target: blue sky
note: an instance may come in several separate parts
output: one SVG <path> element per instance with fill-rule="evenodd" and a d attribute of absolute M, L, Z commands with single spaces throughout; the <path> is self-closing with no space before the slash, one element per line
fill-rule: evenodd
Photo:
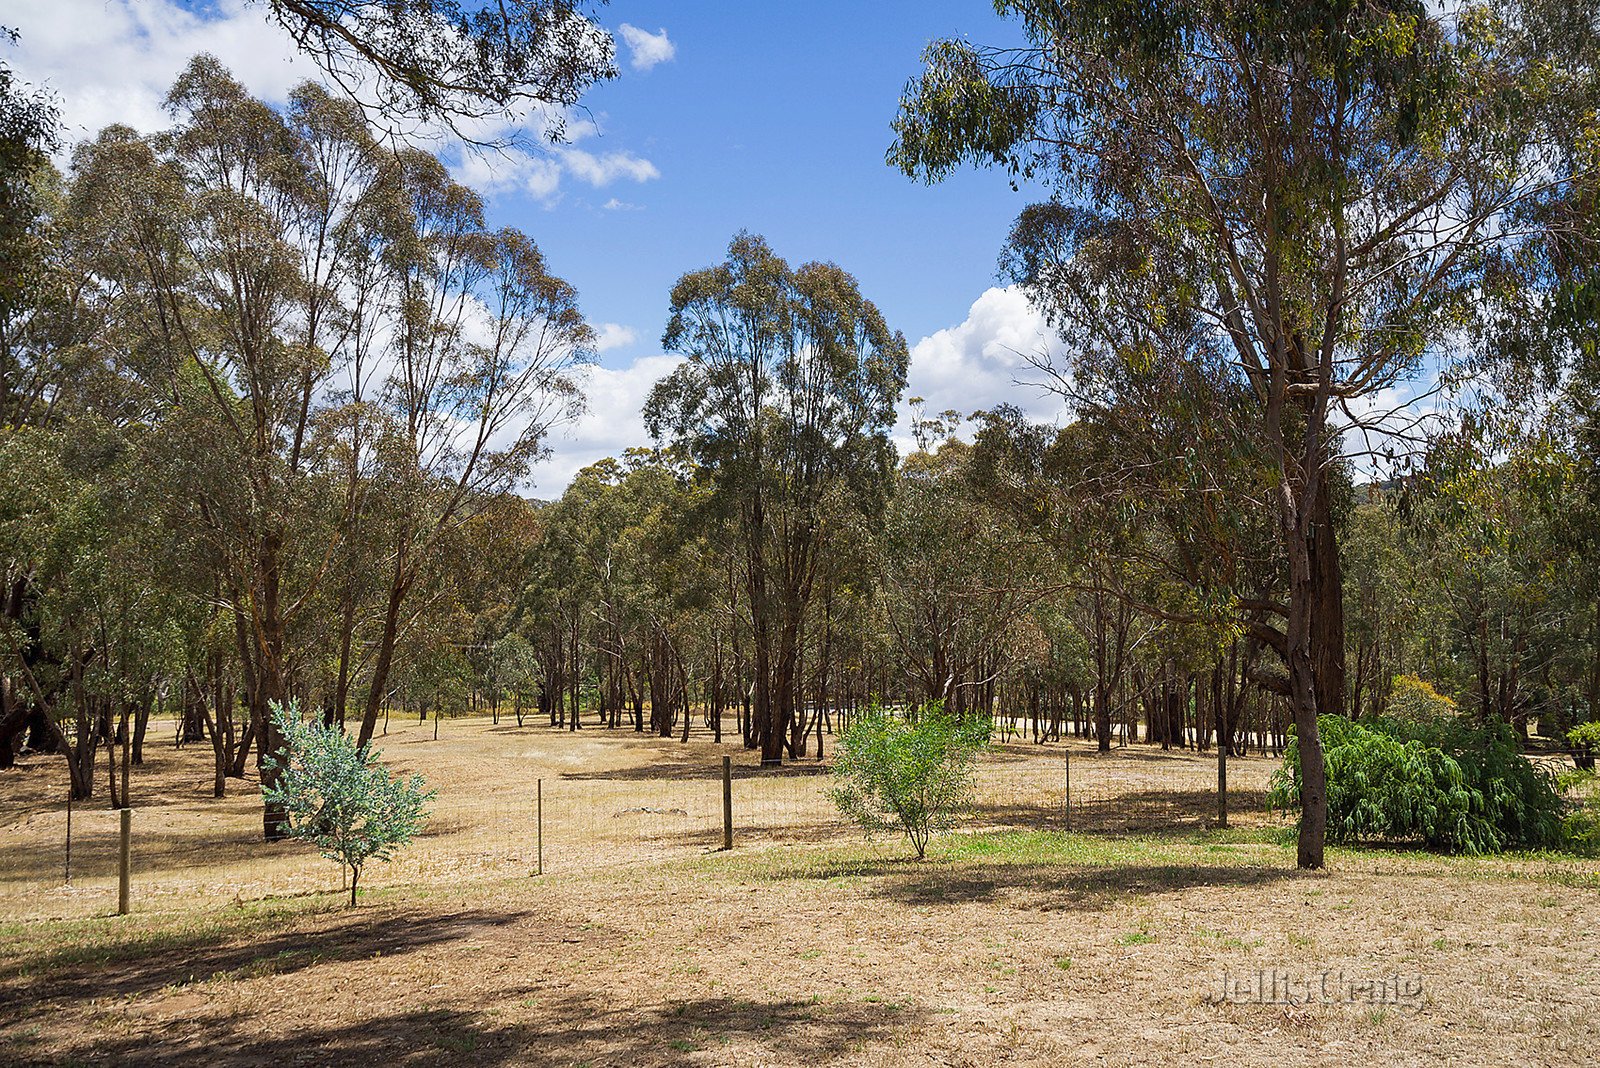
<path fill-rule="evenodd" d="M 929 409 L 974 410 L 1009 400 L 1048 418 L 1059 406 L 1016 381 L 1033 375 L 1023 355 L 1050 346 L 1050 333 L 1017 292 L 996 288 L 996 253 L 1017 211 L 1041 190 L 1012 191 L 1004 173 L 967 170 L 932 188 L 908 179 L 883 163 L 899 95 L 929 40 L 963 34 L 983 43 L 1011 41 L 1017 34 L 984 1 L 750 4 L 616 1 L 601 10 L 602 23 L 618 34 L 620 77 L 595 89 L 569 124 L 571 143 L 512 160 L 444 152 L 459 176 L 485 195 L 494 225 L 514 225 L 536 238 L 555 271 L 572 282 L 605 344 L 589 386 L 591 412 L 551 442 L 557 455 L 537 473 L 536 495 L 556 495 L 580 466 L 646 440 L 637 413 L 650 384 L 673 365 L 659 350 L 670 285 L 684 272 L 716 262 L 740 228 L 763 234 L 791 263 L 826 258 L 847 268 L 914 348 L 909 395 L 926 395 Z M 152 131 L 165 124 L 158 102 L 180 68 L 197 51 L 213 52 L 256 94 L 273 103 L 316 71 L 249 0 L 0 0 L 0 25 L 16 26 L 24 37 L 12 60 L 24 78 L 57 91 L 70 137 L 87 137 L 114 120 Z"/>
<path fill-rule="evenodd" d="M 1007 33 L 986 3 L 813 3 L 809 4 L 614 3 L 607 16 L 670 37 L 676 56 L 645 71 L 633 71 L 623 42 L 622 77 L 595 90 L 588 99 L 600 132 L 579 142 L 588 149 L 617 147 L 652 162 L 661 177 L 596 189 L 564 189 L 558 200 L 543 208 L 516 194 L 496 197 L 494 209 L 535 235 L 555 265 L 577 284 L 593 319 L 634 326 L 640 342 L 615 353 L 618 357 L 654 350 L 665 315 L 666 292 L 679 273 L 717 260 L 730 237 L 742 227 L 761 233 L 790 261 L 831 259 L 857 275 L 865 291 L 912 340 L 962 319 L 972 301 L 994 282 L 997 249 L 1025 197 L 1012 192 L 1003 173 L 964 172 L 932 188 L 912 181 L 883 163 L 897 98 L 928 40 L 965 29 L 982 41 Z M 636 209 L 601 209 L 612 198 Z"/>

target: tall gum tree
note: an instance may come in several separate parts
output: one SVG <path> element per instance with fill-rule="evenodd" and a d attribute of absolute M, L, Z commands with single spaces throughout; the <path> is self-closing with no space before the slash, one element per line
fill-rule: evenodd
<path fill-rule="evenodd" d="M 1020 21 L 1027 43 L 1016 48 L 981 48 L 957 39 L 933 43 L 902 100 L 889 160 L 908 174 L 935 181 L 961 164 L 1001 165 L 1015 175 L 1049 179 L 1059 203 L 1081 210 L 1062 233 L 1068 260 L 1101 261 L 1106 292 L 1148 292 L 1158 277 L 1164 303 L 1183 309 L 1230 351 L 1255 393 L 1254 425 L 1276 471 L 1275 508 L 1287 569 L 1287 602 L 1276 606 L 1302 763 L 1299 865 L 1322 867 L 1326 812 L 1325 773 L 1315 716 L 1342 712 L 1342 663 L 1332 653 L 1343 626 L 1326 480 L 1337 459 L 1340 429 L 1358 420 L 1364 400 L 1416 373 L 1433 347 L 1462 326 L 1488 251 L 1505 238 L 1510 211 L 1554 182 L 1540 112 L 1544 84 L 1538 58 L 1507 44 L 1518 32 L 1512 13 L 1473 3 L 1449 11 L 1406 1 L 1283 3 L 998 0 L 996 11 Z"/>
<path fill-rule="evenodd" d="M 310 694 L 328 618 L 339 618 L 337 700 L 342 706 L 357 666 L 370 664 L 358 741 L 367 743 L 389 688 L 396 648 L 427 605 L 414 597 L 460 527 L 525 478 L 552 425 L 582 404 L 573 372 L 588 359 L 592 333 L 579 314 L 573 287 L 550 274 L 535 243 L 516 231 L 486 229 L 479 199 L 425 152 L 381 149 L 354 106 L 310 85 L 297 90 L 285 114 L 254 99 L 212 57 L 200 56 L 181 75 L 168 99 L 175 129 L 147 138 L 115 126 L 78 150 L 68 198 L 78 243 L 92 250 L 84 267 L 107 324 L 95 342 L 136 389 L 138 404 L 201 444 L 170 456 L 174 507 L 225 569 L 215 596 L 232 616 L 263 781 L 275 775 L 270 703 Z M 263 814 L 267 839 L 283 836 L 283 813 L 269 802 Z M 356 585 L 339 572 L 360 567 L 373 577 Z"/>
<path fill-rule="evenodd" d="M 750 615 L 753 707 L 763 764 L 780 765 L 795 715 L 802 633 L 822 556 L 833 531 L 826 502 L 841 491 L 854 510 L 870 516 L 881 515 L 893 476 L 894 452 L 889 436 L 910 360 L 904 336 L 891 330 L 852 276 L 833 264 L 811 263 L 793 269 L 760 238 L 743 232 L 735 237 L 722 264 L 686 274 L 674 285 L 663 348 L 686 356 L 686 362 L 655 386 L 645 408 L 650 433 L 684 448 L 711 484 L 710 506 L 736 530 Z"/>

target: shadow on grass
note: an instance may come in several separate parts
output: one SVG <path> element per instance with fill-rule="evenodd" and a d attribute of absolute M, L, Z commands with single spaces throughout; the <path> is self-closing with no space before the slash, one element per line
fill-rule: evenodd
<path fill-rule="evenodd" d="M 207 819 L 204 812 L 196 813 L 191 823 L 178 830 L 166 829 L 148 830 L 139 809 L 134 810 L 132 860 L 136 884 L 147 877 L 167 878 L 192 870 L 215 871 L 226 866 L 247 873 L 256 862 L 285 860 L 307 864 L 323 863 L 314 847 L 295 839 L 267 843 L 261 836 L 259 826 L 232 826 L 225 822 Z M 72 875 L 75 880 L 116 877 L 119 836 L 115 811 L 99 810 L 75 817 L 72 838 Z M 58 839 L 42 843 L 0 844 L 0 884 L 34 885 L 42 888 L 59 886 L 63 878 L 64 843 Z"/>
<path fill-rule="evenodd" d="M 1060 865 L 1012 863 L 934 872 L 912 872 L 902 866 L 875 887 L 878 895 L 907 905 L 934 905 L 993 900 L 996 896 L 1017 894 L 1033 899 L 1028 903 L 1044 909 L 1071 907 L 1075 909 L 1105 907 L 1124 897 L 1168 893 L 1203 887 L 1259 887 L 1294 877 L 1290 869 L 1172 863 L 1119 865 L 1064 871 Z"/>
<path fill-rule="evenodd" d="M 770 880 L 861 880 L 866 894 L 910 906 L 950 905 L 1006 899 L 1007 907 L 1047 911 L 1059 908 L 1092 909 L 1108 907 L 1119 900 L 1200 888 L 1266 886 L 1298 876 L 1290 866 L 1223 860 L 1196 855 L 1194 860 L 1175 859 L 1164 842 L 1107 835 L 1059 836 L 1014 836 L 1003 832 L 999 834 L 946 839 L 926 861 L 917 861 L 908 849 L 902 855 L 825 857 L 808 863 L 790 863 L 781 859 L 757 874 Z"/>
<path fill-rule="evenodd" d="M 620 1008 L 597 996 L 531 998 L 488 1015 L 448 1008 L 413 1008 L 385 1013 L 388 1002 L 371 1002 L 369 1014 L 354 1023 L 320 1026 L 306 1024 L 290 1006 L 254 1016 L 234 1017 L 191 1011 L 163 1035 L 104 1035 L 76 1038 L 64 1048 L 40 1039 L 13 1039 L 12 1053 L 24 1064 L 95 1062 L 274 1066 L 291 1064 L 408 1066 L 442 1064 L 494 1065 L 560 1063 L 648 1065 L 681 1063 L 697 1050 L 715 1052 L 733 1042 L 757 1043 L 787 1059 L 818 1064 L 853 1062 L 867 1045 L 887 1041 L 896 1031 L 925 1024 L 925 1009 L 873 1002 L 752 1001 L 711 998 Z"/>
<path fill-rule="evenodd" d="M 605 781 L 628 782 L 695 781 L 721 780 L 722 772 L 720 757 L 714 754 L 709 760 L 705 754 L 691 749 L 677 754 L 670 750 L 662 753 L 650 764 L 636 767 L 592 772 L 563 772 L 563 781 Z M 830 772 L 829 766 L 806 758 L 770 768 L 738 763 L 739 759 L 754 760 L 754 756 L 735 757 L 732 775 L 734 781 L 826 778 Z M 746 752 L 730 748 L 730 754 Z"/>
<path fill-rule="evenodd" d="M 515 921 L 515 914 L 472 910 L 420 920 L 402 915 L 365 916 L 357 909 L 348 914 L 338 913 L 329 926 L 304 930 L 292 914 L 274 925 L 270 917 L 258 918 L 261 933 L 220 921 L 210 928 L 190 931 L 134 933 L 124 940 L 87 947 L 70 946 L 10 960 L 0 970 L 0 1004 L 40 1000 L 136 996 L 219 977 L 246 978 L 271 974 L 289 974 L 322 962 L 401 954 L 462 940 Z"/>
<path fill-rule="evenodd" d="M 1112 765 L 1119 763 L 1152 764 L 1191 764 L 1204 760 L 1214 759 L 1214 752 L 1174 747 L 1163 751 L 1158 744 L 1136 743 L 1117 745 L 1103 753 L 1091 747 L 1092 743 L 1075 738 L 1065 743 L 1058 741 L 1038 742 L 1014 735 L 1006 740 L 995 739 L 984 755 L 985 760 L 999 763 L 1034 762 L 1045 759 L 1058 763 L 1069 753 L 1073 761 Z"/>
<path fill-rule="evenodd" d="M 1216 796 L 1214 790 L 1173 788 L 1119 793 L 1114 796 L 1089 799 L 1075 796 L 1071 808 L 1071 829 L 1080 832 L 1133 832 L 1153 834 L 1188 834 L 1202 826 L 1208 826 L 1216 819 Z M 975 824 L 1001 828 L 1031 830 L 1063 830 L 1063 811 L 1058 797 L 1052 801 L 980 802 L 971 809 Z M 1258 789 L 1230 789 L 1228 799 L 1230 814 L 1237 816 L 1262 812 L 1266 807 L 1266 791 Z"/>

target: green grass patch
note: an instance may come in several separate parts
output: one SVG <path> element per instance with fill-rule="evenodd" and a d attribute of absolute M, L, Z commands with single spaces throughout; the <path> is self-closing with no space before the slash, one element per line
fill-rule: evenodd
<path fill-rule="evenodd" d="M 138 913 L 124 917 L 13 921 L 0 926 L 0 975 L 25 975 L 38 971 L 79 965 L 112 966 L 214 946 L 254 935 L 277 932 L 296 919 L 339 911 L 338 893 L 321 896 L 248 902 L 238 906 L 196 913 Z"/>

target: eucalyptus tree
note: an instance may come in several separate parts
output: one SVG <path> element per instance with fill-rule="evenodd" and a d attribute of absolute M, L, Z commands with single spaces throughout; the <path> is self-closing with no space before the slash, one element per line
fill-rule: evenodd
<path fill-rule="evenodd" d="M 18 431 L 45 423 L 63 384 L 63 355 L 54 342 L 63 339 L 61 327 L 70 322 L 68 290 L 58 266 L 52 223 L 58 205 L 60 179 L 48 157 L 59 145 L 59 114 L 52 96 L 21 83 L 8 63 L 0 59 L 0 432 L 8 436 L 7 450 L 30 451 L 46 441 L 18 443 Z M 24 552 L 25 543 L 12 539 L 0 549 L 0 625 L 20 669 L 33 669 L 45 652 L 39 641 L 35 583 L 36 561 Z M 46 710 L 24 693 L 9 666 L 0 679 L 0 768 L 13 766 L 16 746 L 31 724 L 38 733 L 50 727 Z M 0 26 L 0 44 L 15 44 L 17 32 Z M 12 494 L 27 487 L 6 487 L 3 492 Z"/>
<path fill-rule="evenodd" d="M 1543 443 L 1531 443 L 1504 457 L 1485 457 L 1469 433 L 1440 437 L 1406 490 L 1410 536 L 1427 610 L 1408 622 L 1415 640 L 1432 646 L 1424 663 L 1429 677 L 1437 680 L 1484 723 L 1496 718 L 1514 727 L 1526 739 L 1534 715 L 1560 730 L 1572 715 L 1568 682 L 1581 682 L 1593 660 L 1591 618 L 1583 599 L 1582 561 L 1563 543 L 1562 529 L 1574 490 L 1571 459 Z"/>
<path fill-rule="evenodd" d="M 1520 47 L 1540 65 L 1551 87 L 1550 104 L 1539 116 L 1555 145 L 1550 171 L 1566 180 L 1518 208 L 1512 243 L 1497 250 L 1484 287 L 1475 348 L 1457 371 L 1477 378 L 1473 431 L 1484 439 L 1480 448 L 1492 456 L 1550 449 L 1567 457 L 1569 483 L 1564 505 L 1551 529 L 1557 551 L 1570 557 L 1588 611 L 1590 634 L 1586 689 L 1589 718 L 1600 719 L 1600 571 L 1600 371 L 1600 5 L 1591 0 L 1526 0 L 1517 7 Z"/>
<path fill-rule="evenodd" d="M 716 545 L 695 522 L 699 493 L 691 484 L 688 470 L 660 451 L 637 449 L 628 453 L 625 472 L 618 481 L 613 513 L 619 519 L 613 541 L 615 592 L 610 597 L 623 599 L 621 618 L 633 621 L 651 705 L 651 725 L 659 736 L 668 737 L 680 724 L 685 741 L 691 724 L 694 680 L 714 674 L 704 654 L 721 640 L 717 618 L 709 610 L 717 592 Z"/>
<path fill-rule="evenodd" d="M 903 335 L 890 331 L 877 307 L 863 297 L 855 279 L 833 264 L 811 263 L 793 269 L 756 235 L 736 235 L 722 264 L 685 274 L 674 286 L 663 347 L 687 359 L 652 390 L 644 415 L 652 436 L 683 447 L 711 488 L 711 502 L 735 529 L 750 618 L 755 721 L 764 765 L 780 764 L 795 714 L 797 673 L 805 615 L 813 594 L 818 566 L 831 534 L 823 503 L 841 486 L 852 508 L 869 515 L 881 512 L 893 470 L 893 450 L 888 435 L 907 372 L 908 352 Z"/>
<path fill-rule="evenodd" d="M 569 0 L 525 0 L 496 4 L 463 4 L 455 0 L 258 0 L 290 34 L 296 46 L 318 65 L 330 81 L 363 106 L 373 120 L 391 127 L 434 122 L 469 137 L 479 136 L 485 121 L 518 119 L 531 109 L 554 111 L 549 136 L 561 136 L 560 109 L 578 104 L 586 88 L 617 75 L 614 41 L 590 13 L 590 5 Z"/>
<path fill-rule="evenodd" d="M 20 83 L 9 64 L 0 59 L 0 426 L 9 427 L 37 422 L 51 398 L 50 360 L 35 337 L 51 261 L 49 230 L 50 205 L 59 179 L 48 156 L 59 147 L 59 112 L 52 96 Z M 0 42 L 15 43 L 17 32 L 0 26 Z"/>
<path fill-rule="evenodd" d="M 521 718 L 521 699 L 532 680 L 531 647 L 517 629 L 521 622 L 518 611 L 528 557 L 534 551 L 542 532 L 535 505 L 514 493 L 503 494 L 463 525 L 443 569 L 471 625 L 462 637 L 465 654 L 473 669 L 475 692 L 488 703 L 492 718 L 497 724 L 504 699 L 513 698 Z"/>
<path fill-rule="evenodd" d="M 581 701 L 585 681 L 592 667 L 598 667 L 602 707 L 618 704 L 632 658 L 639 651 L 641 625 L 632 606 L 636 591 L 622 578 L 619 539 L 629 504 L 617 486 L 623 475 L 621 463 L 609 458 L 580 470 L 559 500 L 543 509 L 541 539 L 530 559 L 524 614 L 541 622 L 541 657 L 545 665 L 549 722 L 577 730 L 581 725 Z M 642 713 L 635 727 L 643 731 Z"/>
<path fill-rule="evenodd" d="M 882 593 L 888 632 L 892 635 L 900 664 L 924 701 L 936 701 L 958 716 L 976 706 L 979 715 L 993 714 L 979 697 L 992 692 L 1011 633 L 1048 587 L 1037 544 L 1020 529 L 1013 516 L 982 501 L 968 473 L 970 447 L 953 438 L 935 450 L 914 452 L 902 463 L 875 556 L 878 586 Z"/>
<path fill-rule="evenodd" d="M 449 177 L 439 160 L 422 152 L 406 150 L 398 154 L 392 238 L 382 247 L 387 320 L 393 327 L 383 354 L 390 369 L 377 402 L 387 419 L 376 447 L 384 458 L 388 538 L 384 608 L 358 740 L 369 741 L 380 712 L 406 603 L 423 569 L 451 529 L 526 480 L 532 463 L 546 453 L 548 431 L 582 410 L 578 374 L 592 357 L 593 332 L 578 310 L 576 290 L 551 273 L 535 242 L 515 229 L 486 230 L 481 198 Z"/>
<path fill-rule="evenodd" d="M 292 639 L 295 627 L 312 620 L 316 593 L 328 573 L 340 520 L 326 509 L 308 433 L 353 331 L 347 289 L 359 275 L 371 202 L 382 185 L 383 167 L 376 146 L 346 105 L 309 86 L 298 90 L 286 116 L 250 97 L 215 60 L 201 55 L 182 73 L 166 102 L 178 125 L 169 133 L 147 139 L 115 126 L 77 152 L 72 201 L 84 234 L 100 250 L 90 268 L 113 303 L 114 328 L 103 338 L 149 403 L 204 444 L 177 459 L 195 528 L 228 567 L 224 598 L 233 608 L 262 775 L 274 774 L 265 758 L 276 748 L 267 707 L 289 699 L 304 647 Z M 263 824 L 268 839 L 282 835 L 282 813 L 267 805 Z"/>
<path fill-rule="evenodd" d="M 1050 218 L 1063 269 L 1033 278 L 1030 293 L 1078 330 L 1107 326 L 1109 342 L 1136 359 L 1148 329 L 1173 315 L 1192 321 L 1240 366 L 1256 398 L 1253 425 L 1275 468 L 1274 503 L 1287 576 L 1283 634 L 1302 764 L 1300 865 L 1321 867 L 1326 805 L 1316 714 L 1342 693 L 1338 569 L 1326 488 L 1340 424 L 1359 420 L 1360 401 L 1412 374 L 1432 344 L 1465 322 L 1488 248 L 1504 238 L 1509 211 L 1550 184 L 1544 129 L 1528 119 L 1544 90 L 1536 60 L 1511 46 L 1516 27 L 1482 4 L 1445 12 L 1412 3 L 1180 4 L 1155 8 L 1113 0 L 1062 5 L 1041 0 L 1005 0 L 996 7 L 1021 22 L 1027 43 L 1015 49 L 982 48 L 954 39 L 933 44 L 903 100 L 890 160 L 908 173 L 936 180 L 964 162 L 1002 165 L 1015 174 L 1048 178 L 1077 210 Z"/>
<path fill-rule="evenodd" d="M 12 698 L 38 711 L 32 732 L 34 747 L 57 752 L 67 759 L 72 796 L 82 801 L 92 794 L 98 750 L 107 749 L 106 775 L 112 806 L 125 805 L 129 781 L 156 693 L 182 674 L 187 608 L 181 592 L 164 581 L 175 542 L 151 502 L 141 463 L 139 433 L 101 421 L 78 419 L 69 427 L 36 428 L 32 433 L 6 435 L 0 454 L 5 462 L 5 507 L 0 510 L 0 540 L 9 555 L 28 561 L 33 592 L 27 616 L 0 630 L 0 655 Z M 115 746 L 123 747 L 120 774 Z"/>
<path fill-rule="evenodd" d="M 1412 659 L 1413 639 L 1425 618 L 1426 600 L 1418 594 L 1418 572 L 1424 565 L 1394 502 L 1374 489 L 1367 500 L 1358 502 L 1351 511 L 1343 543 L 1348 659 L 1350 666 L 1349 707 L 1354 718 L 1384 711 L 1395 675 L 1417 672 Z"/>
<path fill-rule="evenodd" d="M 303 85 L 281 113 L 252 98 L 213 59 L 192 61 L 167 98 L 175 129 L 149 139 L 115 126 L 79 150 L 68 201 L 94 299 L 104 304 L 106 325 L 94 343 L 135 391 L 134 408 L 160 420 L 172 439 L 169 513 L 219 565 L 217 589 L 202 590 L 232 614 L 261 772 L 271 779 L 271 704 L 329 689 L 336 719 L 352 689 L 366 693 L 358 742 L 367 743 L 389 689 L 396 647 L 448 582 L 440 563 L 466 525 L 524 479 L 550 425 L 580 403 L 572 372 L 587 358 L 589 338 L 570 286 L 550 274 L 537 248 L 521 233 L 487 229 L 479 200 L 425 153 L 381 149 L 354 104 Z M 263 821 L 268 838 L 281 836 L 283 815 L 268 804 Z"/>

